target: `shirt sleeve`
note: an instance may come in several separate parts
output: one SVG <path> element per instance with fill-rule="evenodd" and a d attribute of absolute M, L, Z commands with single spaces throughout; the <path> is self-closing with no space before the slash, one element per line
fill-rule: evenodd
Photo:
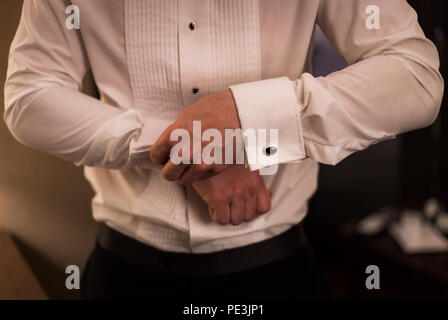
<path fill-rule="evenodd" d="M 248 128 L 255 129 L 279 129 L 278 142 L 278 163 L 296 162 L 309 158 L 321 163 L 334 165 L 352 153 L 364 149 L 377 142 L 394 137 L 398 134 L 430 125 L 437 117 L 443 94 L 443 80 L 439 72 L 439 58 L 435 46 L 425 36 L 419 25 L 415 11 L 403 0 L 368 1 L 357 0 L 322 0 L 320 4 L 317 22 L 328 39 L 348 64 L 347 68 L 324 77 L 316 78 L 306 72 L 298 79 L 291 80 L 285 77 L 235 85 L 230 87 L 233 92 L 243 130 Z M 365 9 L 371 5 L 377 5 L 379 15 L 378 28 L 368 28 L 366 22 L 371 12 Z M 249 164 L 252 170 L 263 168 L 262 163 Z"/>
<path fill-rule="evenodd" d="M 125 110 L 109 105 L 80 92 L 83 78 L 88 71 L 89 65 L 80 35 L 79 30 L 69 30 L 65 24 L 67 16 L 65 12 L 68 1 L 49 1 L 32 0 L 24 2 L 21 19 L 16 35 L 11 46 L 5 93 L 5 106 L 4 119 L 14 137 L 25 145 L 53 154 L 78 165 L 94 166 L 112 169 L 125 169 L 131 166 L 139 165 L 145 168 L 152 168 L 148 152 L 146 157 L 134 157 L 134 146 L 145 141 L 146 145 L 151 145 L 159 135 L 153 130 L 144 129 L 148 127 L 161 127 L 160 133 L 167 124 L 156 119 L 145 118 L 138 112 L 132 109 Z"/>

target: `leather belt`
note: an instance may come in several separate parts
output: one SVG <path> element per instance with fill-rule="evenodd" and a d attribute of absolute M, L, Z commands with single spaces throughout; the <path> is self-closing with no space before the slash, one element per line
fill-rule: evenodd
<path fill-rule="evenodd" d="M 135 264 L 144 266 L 158 272 L 164 272 L 172 274 L 197 276 L 200 275 L 216 275 L 241 271 L 253 268 L 270 263 L 294 254 L 301 250 L 307 249 L 307 243 L 305 233 L 302 224 L 295 225 L 287 231 L 272 238 L 259 242 L 245 246 L 211 253 L 197 253 L 199 254 L 168 252 L 160 250 L 145 244 L 123 234 L 103 224 L 102 223 L 100 230 L 98 241 L 101 246 L 108 251 Z"/>

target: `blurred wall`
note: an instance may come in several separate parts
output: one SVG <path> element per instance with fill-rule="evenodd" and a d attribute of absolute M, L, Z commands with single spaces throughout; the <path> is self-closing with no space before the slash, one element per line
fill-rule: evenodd
<path fill-rule="evenodd" d="M 82 168 L 77 168 L 72 164 L 21 145 L 12 138 L 3 121 L 0 122 L 0 229 L 11 232 L 35 274 L 50 297 L 62 299 L 79 297 L 79 292 L 66 290 L 65 285 L 65 267 L 73 263 L 83 269 L 87 256 L 93 247 L 97 228 L 96 224 L 91 217 L 90 202 L 93 193 L 83 176 Z M 22 0 L 1 0 L 0 5 L 0 86 L 0 100 L 3 107 L 3 85 L 5 80 L 9 47 L 15 32 L 19 20 Z"/>

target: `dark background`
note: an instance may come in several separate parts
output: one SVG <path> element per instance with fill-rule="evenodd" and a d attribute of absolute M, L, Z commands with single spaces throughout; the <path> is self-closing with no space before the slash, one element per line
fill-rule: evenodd
<path fill-rule="evenodd" d="M 319 189 L 311 201 L 309 214 L 306 219 L 307 233 L 323 266 L 334 297 L 341 298 L 377 299 L 396 298 L 448 298 L 448 279 L 445 275 L 448 269 L 448 254 L 442 254 L 411 256 L 405 255 L 386 231 L 375 237 L 358 236 L 349 231 L 361 218 L 386 206 L 390 206 L 398 213 L 403 209 L 421 209 L 424 203 L 431 197 L 435 197 L 446 204 L 448 199 L 448 161 L 447 156 L 448 136 L 448 123 L 446 89 L 445 82 L 445 95 L 439 116 L 434 124 L 427 128 L 404 134 L 395 139 L 372 146 L 364 151 L 353 154 L 336 166 L 320 165 Z M 447 79 L 446 35 L 448 18 L 446 1 L 408 0 L 419 15 L 419 22 L 427 37 L 433 41 L 437 47 L 440 55 L 442 76 Z M 344 67 L 345 63 L 330 46 L 318 31 L 313 66 L 315 76 L 324 75 Z M 364 270 L 368 264 L 377 264 L 384 273 L 381 281 L 383 288 L 377 292 L 367 291 L 364 286 Z"/>
<path fill-rule="evenodd" d="M 430 127 L 401 135 L 396 139 L 374 145 L 364 151 L 353 154 L 336 166 L 320 165 L 319 189 L 312 202 L 313 218 L 330 222 L 336 222 L 372 212 L 387 204 L 407 207 L 420 208 L 423 202 L 430 196 L 438 195 L 446 199 L 443 194 L 448 190 L 448 172 L 447 145 L 448 123 L 446 105 L 446 99 L 444 99 L 439 116 L 435 123 Z M 442 75 L 446 80 L 446 38 L 442 40 L 442 34 L 446 34 L 446 10 L 447 6 L 446 1 L 428 1 L 414 0 L 409 2 L 419 14 L 419 21 L 427 37 L 431 39 L 438 47 L 441 61 L 441 69 Z M 318 31 L 313 66 L 315 76 L 323 76 L 334 71 L 345 67 L 345 63 L 339 55 L 334 51 Z"/>

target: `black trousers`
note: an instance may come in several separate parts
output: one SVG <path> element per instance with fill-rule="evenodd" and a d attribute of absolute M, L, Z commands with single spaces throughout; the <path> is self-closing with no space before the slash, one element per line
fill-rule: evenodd
<path fill-rule="evenodd" d="M 90 257 L 82 278 L 81 288 L 84 299 L 173 299 L 180 300 L 199 299 L 203 300 L 212 299 L 317 299 L 328 298 L 326 287 L 310 247 L 301 249 L 292 255 L 269 264 L 246 270 L 222 275 L 202 276 L 182 276 L 158 272 L 130 262 L 110 252 L 97 243 L 96 247 Z"/>

